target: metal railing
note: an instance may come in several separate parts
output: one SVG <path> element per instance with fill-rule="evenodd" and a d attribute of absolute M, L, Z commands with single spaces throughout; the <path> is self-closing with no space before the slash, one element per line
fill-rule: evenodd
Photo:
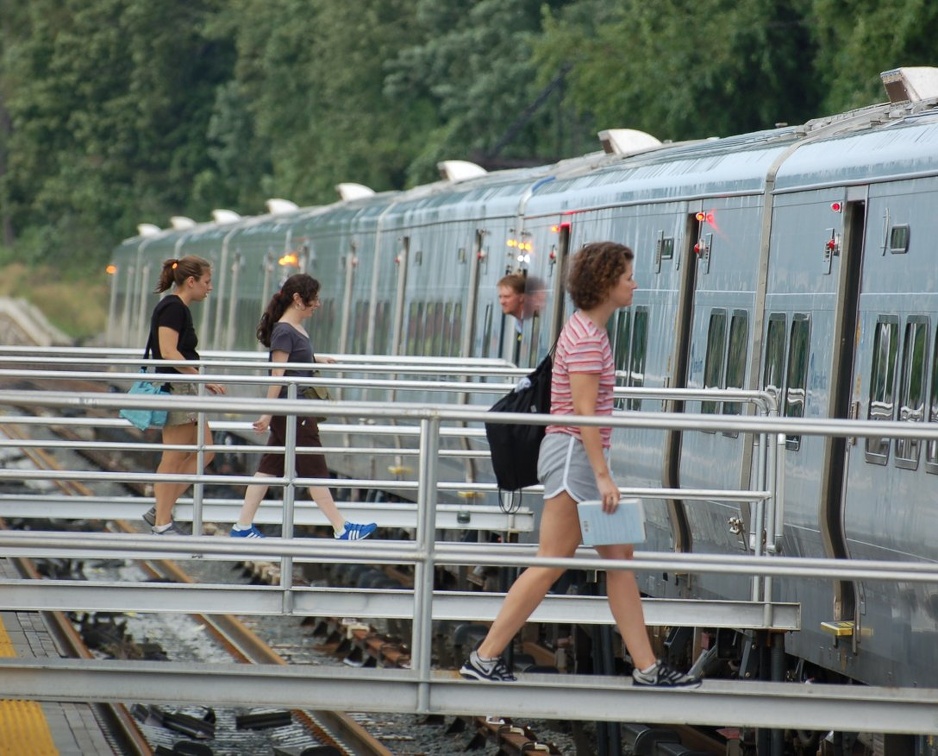
<path fill-rule="evenodd" d="M 434 567 L 463 564 L 523 567 L 532 564 L 567 568 L 656 570 L 783 577 L 938 583 L 938 565 L 891 562 L 789 558 L 756 547 L 752 556 L 637 552 L 632 561 L 601 560 L 582 548 L 572 559 L 536 558 L 534 545 L 457 543 L 435 540 L 444 513 L 454 517 L 441 525 L 458 527 L 461 510 L 439 505 L 440 490 L 495 491 L 494 483 L 440 482 L 436 460 L 450 451 L 440 447 L 448 433 L 481 437 L 481 422 L 556 423 L 548 416 L 488 414 L 485 406 L 407 403 L 319 402 L 317 411 L 348 423 L 337 427 L 363 434 L 383 421 L 402 423 L 392 430 L 416 438 L 417 480 L 390 482 L 414 491 L 416 502 L 406 515 L 415 532 L 412 541 L 369 541 L 347 545 L 327 539 L 288 538 L 245 541 L 203 536 L 179 537 L 41 532 L 0 532 L 0 554 L 5 556 L 60 557 L 120 556 L 133 559 L 192 556 L 232 560 L 252 558 L 309 561 L 413 565 L 416 580 L 413 592 L 306 588 L 293 585 L 289 577 L 279 586 L 185 586 L 106 584 L 82 585 L 64 581 L 22 584 L 11 580 L 2 585 L 6 608 L 25 610 L 63 608 L 182 611 L 227 611 L 232 589 L 249 599 L 238 606 L 243 613 L 336 614 L 342 616 L 413 618 L 411 683 L 415 685 L 415 711 L 433 711 L 431 689 L 439 684 L 430 670 L 430 627 L 435 619 L 491 619 L 502 597 L 491 594 L 459 595 L 433 591 Z M 617 396 L 665 401 L 717 400 L 750 402 L 761 414 L 749 416 L 627 411 L 609 418 L 569 417 L 570 424 L 688 432 L 737 432 L 759 438 L 753 490 L 621 487 L 623 496 L 734 501 L 753 504 L 757 531 L 772 545 L 784 519 L 781 492 L 785 435 L 801 435 L 938 439 L 938 426 L 892 422 L 776 418 L 772 396 L 756 392 L 637 389 L 616 389 Z M 309 413 L 309 401 L 197 396 L 152 397 L 103 392 L 19 391 L 0 390 L 0 405 L 27 407 L 42 411 L 42 417 L 5 415 L 3 424 L 61 424 L 82 428 L 124 425 L 115 415 L 123 407 L 190 409 L 213 415 L 259 414 L 273 409 L 292 418 Z M 764 584 L 749 603 L 722 607 L 723 614 L 710 614 L 706 604 L 677 603 L 684 617 L 669 613 L 664 602 L 646 601 L 649 624 L 718 626 L 732 617 L 735 627 L 799 628 L 797 610 L 770 602 L 770 592 Z M 585 597 L 550 596 L 532 617 L 534 621 L 612 622 L 607 610 Z M 0 479 L 53 480 L 60 478 L 97 482 L 154 481 L 153 473 L 113 473 L 90 470 L 36 471 L 0 469 Z M 139 376 L 134 373 L 4 368 L 0 378 L 64 379 L 71 378 L 130 382 Z M 201 487 L 208 483 L 249 484 L 249 476 L 176 475 L 164 479 L 194 484 L 193 521 L 200 523 L 204 508 L 218 505 L 201 497 Z M 419 380 L 419 391 L 503 393 L 509 384 Z M 390 481 L 305 479 L 289 475 L 264 481 L 288 489 L 311 484 L 367 488 L 387 487 Z M 206 373 L 191 378 L 196 383 L 265 383 L 262 377 Z M 100 450 L 139 450 L 159 448 L 159 444 L 88 441 L 79 445 Z M 78 517 L 102 511 L 108 496 L 72 505 Z M 0 447 L 56 447 L 56 441 L 0 440 Z M 334 378 L 329 385 L 361 388 L 360 379 Z M 17 498 L 52 504 L 54 496 L 40 494 Z M 200 452 L 229 450 L 200 441 L 194 448 Z M 409 368 L 401 363 L 381 367 L 381 371 L 407 373 Z M 0 513 L 13 502 L 7 495 L 0 497 Z M 385 379 L 366 381 L 369 388 L 384 384 Z M 89 417 L 88 411 L 108 413 L 110 417 Z M 285 454 L 301 452 L 287 443 Z M 301 520 L 314 520 L 300 508 Z M 747 614 L 745 604 L 762 616 Z M 126 498 L 114 506 L 131 506 Z M 248 360 L 255 370 L 265 365 Z M 310 383 L 309 378 L 285 383 Z M 471 455 L 485 456 L 484 447 Z"/>

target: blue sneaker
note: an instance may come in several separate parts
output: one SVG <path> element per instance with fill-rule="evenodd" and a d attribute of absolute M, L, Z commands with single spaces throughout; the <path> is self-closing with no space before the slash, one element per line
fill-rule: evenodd
<path fill-rule="evenodd" d="M 263 538 L 265 537 L 253 524 L 247 529 L 239 529 L 232 527 L 230 534 L 231 537 L 242 538 Z"/>
<path fill-rule="evenodd" d="M 346 521 L 345 525 L 345 529 L 343 533 L 334 535 L 334 538 L 338 540 L 361 540 L 370 536 L 377 528 L 376 523 L 359 524 Z"/>

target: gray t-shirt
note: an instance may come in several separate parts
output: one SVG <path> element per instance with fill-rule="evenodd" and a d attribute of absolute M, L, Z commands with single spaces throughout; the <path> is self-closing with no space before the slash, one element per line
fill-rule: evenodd
<path fill-rule="evenodd" d="M 311 363 L 313 359 L 312 347 L 309 338 L 301 333 L 288 323 L 278 322 L 273 327 L 271 334 L 270 361 L 274 351 L 282 351 L 288 353 L 288 363 Z M 314 371 L 307 369 L 294 370 L 286 369 L 285 376 L 312 377 Z M 287 398 L 287 387 L 283 386 L 280 393 L 280 398 Z M 300 387 L 298 393 L 302 392 Z"/>

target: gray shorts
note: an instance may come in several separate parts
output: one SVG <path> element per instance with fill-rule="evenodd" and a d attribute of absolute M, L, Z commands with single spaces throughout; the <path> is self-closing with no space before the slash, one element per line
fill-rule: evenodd
<path fill-rule="evenodd" d="M 195 423 L 198 421 L 198 410 L 170 410 L 167 416 L 166 426 L 181 425 Z M 198 388 L 195 383 L 185 382 L 175 382 L 169 384 L 170 393 L 175 396 L 193 396 L 198 395 Z"/>
<path fill-rule="evenodd" d="M 594 474 L 581 440 L 564 432 L 546 434 L 540 445 L 538 464 L 538 478 L 544 486 L 544 499 L 550 499 L 565 491 L 577 502 L 601 499 Z M 603 452 L 608 459 L 608 449 Z"/>

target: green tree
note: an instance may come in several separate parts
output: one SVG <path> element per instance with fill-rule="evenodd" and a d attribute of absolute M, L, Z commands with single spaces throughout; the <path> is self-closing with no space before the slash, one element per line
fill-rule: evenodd
<path fill-rule="evenodd" d="M 401 49 L 389 63 L 386 91 L 394 97 L 418 96 L 431 103 L 438 118 L 410 169 L 411 181 L 425 181 L 435 176 L 435 162 L 447 158 L 470 158 L 493 167 L 517 162 L 545 162 L 571 153 L 570 131 L 574 125 L 563 108 L 564 61 L 559 62 L 539 81 L 531 53 L 541 33 L 541 12 L 543 3 L 530 0 L 477 0 L 469 3 L 458 0 L 418 0 L 416 18 L 422 29 L 422 42 Z M 555 0 L 544 7 L 556 10 L 572 4 Z"/>
<path fill-rule="evenodd" d="M 934 40 L 938 32 L 938 4 L 927 0 L 815 0 L 811 5 L 809 26 L 813 30 L 815 55 L 813 71 L 821 87 L 824 113 L 834 113 L 886 100 L 879 73 L 902 66 L 934 66 Z"/>
<path fill-rule="evenodd" d="M 236 19 L 231 33 L 237 44 L 236 92 L 249 107 L 258 141 L 269 146 L 271 167 L 261 183 L 266 194 L 284 196 L 302 204 L 335 201 L 334 185 L 341 181 L 356 181 L 380 190 L 402 187 L 410 157 L 424 138 L 433 113 L 420 98 L 402 98 L 384 96 L 384 63 L 400 46 L 412 43 L 416 33 L 413 0 L 362 0 L 353 4 L 299 0 L 238 0 L 234 5 Z"/>
<path fill-rule="evenodd" d="M 816 114 L 818 96 L 804 51 L 810 47 L 802 0 L 666 0 L 650 3 L 635 0 L 581 0 L 565 12 L 551 15 L 545 24 L 546 32 L 536 51 L 543 78 L 564 62 L 571 64 L 569 97 L 580 112 L 592 113 L 601 128 L 630 127 L 649 131 L 660 138 L 676 140 L 737 133 L 772 127 L 777 121 L 796 122 Z"/>
<path fill-rule="evenodd" d="M 215 88 L 231 66 L 233 57 L 223 49 L 209 45 L 199 33 L 206 15 L 215 12 L 221 0 L 168 0 L 157 5 L 143 0 L 37 0 L 28 6 L 27 32 L 13 46 L 5 79 L 14 85 L 7 104 L 10 115 L 9 162 L 3 191 L 20 247 L 30 258 L 67 268 L 79 268 L 103 258 L 116 239 L 131 233 L 136 222 L 186 210 L 193 176 L 206 164 L 205 136 Z"/>

